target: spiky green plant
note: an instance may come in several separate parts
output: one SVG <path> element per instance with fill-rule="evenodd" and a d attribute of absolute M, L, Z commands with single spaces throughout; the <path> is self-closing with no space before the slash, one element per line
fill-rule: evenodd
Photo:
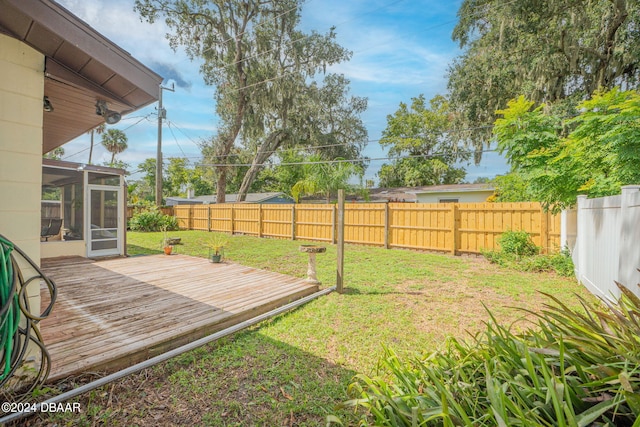
<path fill-rule="evenodd" d="M 551 300 L 537 316 L 536 326 L 516 335 L 510 328 L 498 324 L 491 314 L 486 330 L 468 342 L 450 338 L 444 350 L 402 362 L 390 348 L 381 360 L 378 376 L 358 375 L 349 390 L 355 398 L 344 404 L 367 409 L 361 424 L 387 426 L 594 426 L 639 426 L 640 407 L 640 299 L 621 284 L 622 297 L 616 303 L 591 304 L 580 297 L 584 312 L 569 309 L 563 302 L 551 295 L 546 296 Z"/>

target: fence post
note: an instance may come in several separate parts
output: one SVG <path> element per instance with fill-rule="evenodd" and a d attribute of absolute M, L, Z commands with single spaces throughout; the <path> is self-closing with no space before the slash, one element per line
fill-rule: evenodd
<path fill-rule="evenodd" d="M 458 203 L 451 203 L 451 215 L 452 225 L 451 223 L 452 241 L 451 254 L 455 256 L 457 254 L 457 250 L 459 245 L 458 240 L 458 223 L 457 219 L 458 215 Z"/>
<path fill-rule="evenodd" d="M 295 216 L 295 204 L 292 204 L 291 209 L 291 240 L 295 240 L 296 239 L 296 235 Z"/>
<path fill-rule="evenodd" d="M 234 208 L 235 204 L 231 204 L 230 221 L 230 231 L 232 236 L 234 233 L 235 224 L 234 223 L 235 218 L 234 217 Z"/>
<path fill-rule="evenodd" d="M 211 205 L 209 204 L 207 204 L 207 224 L 208 232 L 211 232 Z"/>
<path fill-rule="evenodd" d="M 562 250 L 566 247 L 568 247 L 568 220 L 569 210 L 565 209 L 561 210 L 560 239 L 560 249 Z"/>
<path fill-rule="evenodd" d="M 339 189 L 338 192 L 338 203 L 337 226 L 337 268 L 336 291 L 339 293 L 343 293 L 343 286 L 344 254 L 344 227 L 345 193 L 343 189 Z"/>
<path fill-rule="evenodd" d="M 545 212 L 544 208 L 540 205 L 540 213 L 541 217 L 540 226 L 540 235 L 541 253 L 545 255 L 548 251 L 549 241 L 549 227 L 548 212 Z"/>
<path fill-rule="evenodd" d="M 262 220 L 263 222 L 262 215 L 262 204 L 258 204 L 258 237 L 261 238 L 263 233 L 262 228 Z"/>
<path fill-rule="evenodd" d="M 587 199 L 587 195 L 577 195 L 577 228 L 578 230 L 576 240 L 576 247 L 574 250 L 573 258 L 577 279 L 580 282 L 584 283 L 582 276 L 586 267 L 587 257 L 587 250 L 588 241 L 586 223 L 586 210 L 585 206 Z"/>
<path fill-rule="evenodd" d="M 385 203 L 384 216 L 384 247 L 385 249 L 389 249 L 389 228 L 390 222 L 389 213 L 390 215 L 389 202 Z"/>
<path fill-rule="evenodd" d="M 337 243 L 336 236 L 336 221 L 337 217 L 336 212 L 337 207 L 334 205 L 330 205 L 331 207 L 331 221 L 332 225 L 331 236 L 331 240 L 332 244 L 336 244 Z"/>
<path fill-rule="evenodd" d="M 638 272 L 640 256 L 640 249 L 638 245 L 638 238 L 640 235 L 640 229 L 638 226 L 638 218 L 640 218 L 638 211 L 640 208 L 636 200 L 636 194 L 640 189 L 640 185 L 627 185 L 621 187 L 621 208 L 618 235 L 619 243 L 617 256 L 613 259 L 619 259 L 617 279 L 621 284 L 629 288 L 639 297 L 640 293 L 637 286 L 633 286 L 640 282 L 640 272 Z"/>

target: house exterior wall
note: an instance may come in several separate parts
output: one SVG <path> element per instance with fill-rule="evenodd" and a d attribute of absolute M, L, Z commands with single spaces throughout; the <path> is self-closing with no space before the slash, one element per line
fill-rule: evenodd
<path fill-rule="evenodd" d="M 87 257 L 87 250 L 85 240 L 71 241 L 54 241 L 41 242 L 41 259 L 61 257 L 68 257 L 72 256 L 83 257 Z"/>
<path fill-rule="evenodd" d="M 10 240 L 31 258 L 36 264 L 40 263 L 41 175 L 43 132 L 44 56 L 16 39 L 0 34 L 0 201 L 0 233 Z M 40 290 L 39 281 L 35 280 L 26 290 L 32 312 L 40 314 Z M 27 263 L 18 261 L 25 279 L 34 276 L 32 269 Z M 29 352 L 37 358 L 40 353 L 34 344 Z"/>
<path fill-rule="evenodd" d="M 39 263 L 40 249 L 40 241 L 39 237 L 40 221 L 43 104 L 44 88 L 44 56 L 17 40 L 0 34 L 0 201 L 0 232 L 15 243 L 35 261 Z"/>
<path fill-rule="evenodd" d="M 488 191 L 458 192 L 453 191 L 451 192 L 427 193 L 416 193 L 418 203 L 438 203 L 443 199 L 458 199 L 458 203 L 481 203 L 486 201 L 494 192 L 493 190 L 486 190 Z"/>

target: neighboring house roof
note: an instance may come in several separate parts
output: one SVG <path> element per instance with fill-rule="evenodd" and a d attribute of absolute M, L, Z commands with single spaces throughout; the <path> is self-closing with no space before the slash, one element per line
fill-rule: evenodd
<path fill-rule="evenodd" d="M 480 183 L 476 184 L 461 184 L 441 185 L 421 187 L 409 191 L 409 193 L 416 194 L 441 193 L 458 192 L 483 192 L 494 191 L 495 187 L 491 184 L 487 183 Z"/>
<path fill-rule="evenodd" d="M 281 192 L 269 192 L 265 193 L 247 193 L 244 203 L 263 203 L 276 198 L 281 198 L 290 199 L 293 203 L 293 199 Z M 193 203 L 191 204 L 206 203 L 211 204 L 216 203 L 216 195 L 205 195 L 192 198 L 191 199 L 178 197 L 166 197 L 167 203 L 173 201 L 177 203 L 184 204 Z M 225 199 L 226 203 L 236 203 L 238 194 L 226 194 Z"/>
<path fill-rule="evenodd" d="M 493 185 L 484 183 L 481 184 L 456 184 L 428 186 L 405 187 L 385 188 L 375 188 L 369 189 L 369 197 L 372 202 L 386 201 L 397 202 L 395 201 L 417 202 L 417 194 L 445 193 L 454 192 L 481 192 L 494 191 Z"/>
<path fill-rule="evenodd" d="M 281 192 L 267 192 L 263 193 L 247 193 L 245 200 L 246 203 L 263 203 L 271 199 L 283 197 L 289 199 L 290 197 Z M 205 196 L 197 196 L 196 199 L 211 203 L 216 203 L 216 195 L 207 195 Z M 225 197 L 225 201 L 228 203 L 236 203 L 238 196 L 237 194 L 227 194 Z"/>
<path fill-rule="evenodd" d="M 181 197 L 166 197 L 165 200 L 165 205 L 168 206 L 173 206 L 187 204 L 203 204 L 203 202 L 198 200 L 185 198 Z"/>
<path fill-rule="evenodd" d="M 409 193 L 407 192 L 418 187 L 396 187 L 394 188 L 375 188 L 369 189 L 369 195 L 370 201 L 375 202 L 381 202 L 379 201 L 388 202 L 416 202 L 417 199 L 415 194 Z"/>
<path fill-rule="evenodd" d="M 52 0 L 0 0 L 0 31 L 25 43 L 45 55 L 45 81 L 44 94 L 53 106 L 54 110 L 43 115 L 43 154 L 94 128 L 105 120 L 96 113 L 96 101 L 105 100 L 108 108 L 124 115 L 158 100 L 159 85 L 164 79 L 67 10 Z"/>

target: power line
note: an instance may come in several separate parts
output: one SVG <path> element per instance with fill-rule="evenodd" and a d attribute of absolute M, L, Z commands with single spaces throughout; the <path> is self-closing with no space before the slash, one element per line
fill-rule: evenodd
<path fill-rule="evenodd" d="M 330 148 L 351 145 L 351 143 L 340 143 L 338 144 L 333 144 L 314 146 L 300 146 L 291 148 L 295 150 L 312 151 L 321 148 Z M 236 154 L 228 154 L 226 155 L 213 155 L 209 157 L 217 160 L 220 159 L 239 156 Z M 476 127 L 468 128 L 458 130 L 458 132 L 462 132 L 479 129 L 488 128 L 492 126 L 480 126 Z M 194 159 L 201 159 L 203 155 L 193 156 L 186 156 L 183 150 L 183 159 L 187 160 Z M 266 151 L 267 154 L 273 154 L 282 153 L 283 150 L 273 150 L 269 151 Z M 381 160 L 388 160 L 397 159 L 400 157 L 390 157 L 386 158 L 379 158 Z M 236 165 L 251 166 L 251 164 L 224 164 L 230 166 Z M 378 142 L 382 139 L 376 139 L 374 140 L 369 140 L 365 142 L 367 144 L 371 142 Z M 478 152 L 490 152 L 495 150 L 476 151 L 474 150 L 469 153 Z M 378 158 L 369 159 L 363 159 L 366 160 L 376 161 Z M 353 159 L 352 162 L 360 161 L 360 159 Z M 423 155 L 419 155 L 416 157 L 423 157 Z M 219 164 L 214 164 L 214 166 L 219 166 Z M 409 139 L 409 137 L 405 137 L 405 139 Z M 298 162 L 301 164 L 304 162 Z M 267 164 L 265 163 L 259 166 Z M 267 163 L 270 165 L 273 163 Z"/>
<path fill-rule="evenodd" d="M 366 158 L 354 159 L 338 159 L 330 160 L 310 161 L 292 162 L 270 163 L 253 164 L 249 163 L 241 164 L 217 164 L 199 163 L 198 166 L 209 167 L 245 167 L 258 166 L 262 167 L 283 166 L 303 165 L 320 164 L 354 163 L 362 163 L 374 161 L 383 161 L 400 160 L 412 158 L 422 158 L 427 159 L 445 155 L 445 153 L 433 153 L 431 154 L 398 156 L 390 157 Z M 480 153 L 496 152 L 496 149 L 484 149 L 486 150 L 474 151 L 475 153 L 482 152 Z"/>
<path fill-rule="evenodd" d="M 121 131 L 124 132 L 134 126 L 135 126 L 152 115 L 156 114 L 152 112 L 144 116 L 137 116 L 129 118 L 129 119 L 136 118 L 140 118 L 138 121 L 130 125 Z M 72 154 L 66 155 L 61 160 L 65 160 L 70 158 L 87 151 L 91 149 L 91 146 L 88 147 L 83 149 Z"/>
<path fill-rule="evenodd" d="M 88 147 L 72 154 L 67 155 L 61 158 L 61 160 L 65 160 L 82 153 L 87 151 L 90 150 L 91 147 Z"/>
<path fill-rule="evenodd" d="M 170 131 L 178 147 L 186 160 L 186 156 L 187 157 L 184 151 L 178 141 L 175 135 L 169 122 L 167 120 L 167 124 Z"/>
<path fill-rule="evenodd" d="M 124 132 L 143 121 L 144 120 L 149 118 L 150 116 L 155 115 L 158 113 L 150 112 L 150 113 L 144 116 L 134 123 L 122 130 Z"/>
<path fill-rule="evenodd" d="M 305 150 L 312 151 L 321 148 L 328 148 L 346 146 L 352 145 L 354 143 L 348 142 L 346 143 L 340 143 L 314 146 L 314 145 L 291 147 L 295 150 Z M 462 133 L 470 131 L 491 128 L 492 126 L 485 125 L 483 126 L 478 126 L 460 129 L 451 129 L 443 131 L 443 133 L 448 134 Z M 237 156 L 237 154 L 229 154 L 225 155 L 213 155 L 209 157 L 216 158 L 216 159 Z M 363 142 L 366 145 L 375 142 L 379 142 L 383 139 L 370 139 Z M 270 150 L 263 153 L 270 154 L 280 153 L 284 150 Z M 422 137 L 426 136 L 422 134 L 414 137 L 397 137 L 401 139 L 410 139 Z M 197 158 L 203 156 L 192 156 L 189 158 Z"/>
<path fill-rule="evenodd" d="M 180 128 L 174 121 L 171 121 L 167 119 L 168 126 L 169 125 L 174 127 L 184 135 L 189 141 L 193 143 L 196 147 L 201 148 L 200 144 L 195 141 Z"/>

